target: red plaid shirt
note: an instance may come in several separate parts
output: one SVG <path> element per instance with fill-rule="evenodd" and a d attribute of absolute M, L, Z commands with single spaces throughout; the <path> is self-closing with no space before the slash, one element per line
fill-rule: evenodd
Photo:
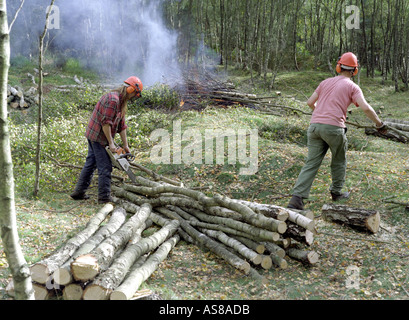
<path fill-rule="evenodd" d="M 88 125 L 85 135 L 88 139 L 94 142 L 99 142 L 104 146 L 108 146 L 108 141 L 102 129 L 103 125 L 108 124 L 111 126 L 111 134 L 114 139 L 115 134 L 121 132 L 127 128 L 127 125 L 125 124 L 125 120 L 122 116 L 120 106 L 120 100 L 119 93 L 115 92 L 104 94 L 101 98 L 95 107 L 90 119 Z"/>

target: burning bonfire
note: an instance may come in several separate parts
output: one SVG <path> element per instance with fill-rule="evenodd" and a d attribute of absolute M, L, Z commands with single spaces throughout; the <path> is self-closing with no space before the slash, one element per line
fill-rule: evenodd
<path fill-rule="evenodd" d="M 186 110 L 202 110 L 209 106 L 226 108 L 232 106 L 243 107 L 247 107 L 261 110 L 271 104 L 271 100 L 279 97 L 279 93 L 275 93 L 274 96 L 266 97 L 262 97 L 252 94 L 240 92 L 236 89 L 235 85 L 222 76 L 204 68 L 194 67 L 183 71 L 181 75 L 174 76 L 170 79 L 166 79 L 167 89 L 171 91 L 172 97 L 173 107 L 181 111 Z M 156 108 L 160 107 L 148 98 L 143 104 Z"/>

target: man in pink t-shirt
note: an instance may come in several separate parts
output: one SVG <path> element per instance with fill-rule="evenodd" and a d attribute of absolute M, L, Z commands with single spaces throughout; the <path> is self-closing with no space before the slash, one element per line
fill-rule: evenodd
<path fill-rule="evenodd" d="M 369 105 L 365 99 L 361 89 L 351 79 L 358 71 L 358 61 L 356 57 L 353 53 L 347 52 L 338 61 L 337 70 L 339 76 L 327 79 L 322 82 L 309 99 L 307 103 L 313 111 L 308 132 L 308 156 L 305 164 L 300 173 L 293 190 L 293 195 L 287 208 L 304 209 L 304 204 L 303 199 L 308 199 L 313 181 L 324 158 L 329 148 L 332 154 L 331 171 L 332 183 L 330 189 L 331 196 L 334 201 L 349 198 L 349 192 L 341 192 L 345 182 L 347 160 L 346 159 L 347 146 L 346 129 L 345 121 L 348 108 L 352 103 L 361 108 L 369 119 L 373 121 L 378 129 L 382 132 L 386 130 L 384 125 L 379 118 L 373 108 Z"/>

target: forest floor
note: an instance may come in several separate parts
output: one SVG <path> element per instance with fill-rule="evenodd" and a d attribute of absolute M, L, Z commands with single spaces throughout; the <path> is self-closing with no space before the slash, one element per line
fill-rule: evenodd
<path fill-rule="evenodd" d="M 378 210 L 381 214 L 381 227 L 379 232 L 373 235 L 355 230 L 350 227 L 324 221 L 321 216 L 322 205 L 330 202 L 328 189 L 330 184 L 330 155 L 327 155 L 315 180 L 310 198 L 305 206 L 314 212 L 318 234 L 311 248 L 320 254 L 319 264 L 308 267 L 288 259 L 288 268 L 284 270 L 274 268 L 267 271 L 259 270 L 269 281 L 265 286 L 261 286 L 213 254 L 181 241 L 157 270 L 140 288 L 150 288 L 164 299 L 180 300 L 405 300 L 409 298 L 409 213 L 403 206 L 387 203 L 385 199 L 394 195 L 395 200 L 407 203 L 409 198 L 408 184 L 409 174 L 408 145 L 365 135 L 362 129 L 350 127 L 348 133 L 350 147 L 348 153 L 348 167 L 346 187 L 351 193 L 351 199 L 345 202 L 348 206 Z M 307 153 L 306 138 L 309 116 L 293 114 L 282 116 L 266 115 L 254 110 L 237 107 L 219 108 L 209 107 L 200 112 L 188 111 L 176 116 L 181 119 L 184 128 L 257 128 L 259 133 L 258 160 L 258 172 L 250 176 L 239 175 L 236 166 L 208 165 L 185 167 L 181 165 L 154 166 L 150 161 L 148 151 L 142 147 L 135 151 L 138 162 L 163 174 L 182 181 L 188 186 L 206 185 L 213 192 L 219 192 L 234 198 L 287 206 L 290 193 Z M 27 195 L 28 178 L 22 176 L 23 171 L 32 172 L 30 166 L 21 170 L 19 161 L 16 166 L 16 203 L 18 226 L 22 248 L 29 264 L 36 262 L 62 244 L 84 226 L 92 215 L 102 206 L 96 203 L 96 183 L 90 191 L 91 199 L 79 203 L 68 198 L 74 183 L 50 186 L 51 182 L 44 181 L 48 186 L 37 200 Z M 409 105 L 409 92 L 394 93 L 392 85 L 380 85 L 380 79 L 362 79 L 362 88 L 372 106 L 381 113 L 381 117 L 408 119 Z M 326 75 L 310 72 L 294 73 L 290 72 L 279 74 L 274 91 L 282 91 L 281 102 L 309 111 L 304 102 Z M 9 272 L 2 246 L 0 242 L 0 299 L 9 299 L 4 290 L 9 278 Z M 232 73 L 232 80 L 241 91 L 261 93 L 262 89 L 255 90 L 245 84 L 249 82 L 249 76 Z M 354 110 L 350 116 L 351 120 L 364 122 L 362 112 Z M 171 129 L 171 122 L 163 120 L 169 113 L 158 116 L 158 122 Z M 358 276 L 358 283 L 351 281 L 351 270 Z M 81 132 L 76 139 L 83 139 Z M 58 175 L 58 167 L 52 175 Z M 131 141 L 134 133 L 130 131 Z M 13 150 L 19 150 L 17 144 Z"/>

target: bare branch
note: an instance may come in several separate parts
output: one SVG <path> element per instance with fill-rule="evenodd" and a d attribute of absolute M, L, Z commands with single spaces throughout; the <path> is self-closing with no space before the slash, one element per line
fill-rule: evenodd
<path fill-rule="evenodd" d="M 25 0 L 22 0 L 20 6 L 16 12 L 12 21 L 9 26 L 9 34 L 11 31 L 12 27 L 16 20 L 18 16 L 18 15 L 22 8 L 24 4 Z"/>

